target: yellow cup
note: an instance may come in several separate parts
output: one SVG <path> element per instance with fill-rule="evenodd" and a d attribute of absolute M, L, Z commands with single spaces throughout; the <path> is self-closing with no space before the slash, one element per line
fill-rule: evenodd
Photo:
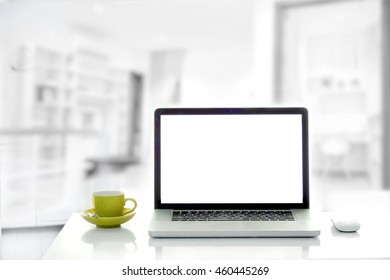
<path fill-rule="evenodd" d="M 93 206 L 95 210 L 96 215 L 102 217 L 116 217 L 125 215 L 130 213 L 135 210 L 137 206 L 137 201 L 133 198 L 125 198 L 124 193 L 120 191 L 101 191 L 93 193 Z M 124 208 L 127 201 L 133 201 L 133 207 L 130 209 L 125 211 Z"/>

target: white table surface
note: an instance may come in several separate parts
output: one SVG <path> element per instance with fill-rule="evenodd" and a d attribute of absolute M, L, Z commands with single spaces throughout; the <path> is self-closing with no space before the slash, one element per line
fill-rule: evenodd
<path fill-rule="evenodd" d="M 385 213 L 360 217 L 361 227 L 357 233 L 341 233 L 335 229 L 330 219 L 333 215 L 329 213 L 321 213 L 317 217 L 321 223 L 321 235 L 316 238 L 185 238 L 156 239 L 148 237 L 148 228 L 151 215 L 143 211 L 144 215 L 137 215 L 119 228 L 106 229 L 98 228 L 82 219 L 79 213 L 74 213 L 70 218 L 45 255 L 44 259 L 76 260 L 83 259 L 91 260 L 96 259 L 118 259 L 153 260 L 159 259 L 168 260 L 231 260 L 238 259 L 242 260 L 261 259 L 390 259 L 390 213 Z"/>

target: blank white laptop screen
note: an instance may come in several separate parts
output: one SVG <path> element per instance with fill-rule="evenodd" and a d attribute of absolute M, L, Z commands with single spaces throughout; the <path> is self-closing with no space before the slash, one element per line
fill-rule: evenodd
<path fill-rule="evenodd" d="M 238 115 L 161 115 L 161 203 L 302 203 L 303 199 L 302 188 L 303 183 L 302 142 L 302 116 L 298 114 L 278 115 L 279 114 L 259 115 L 255 114 Z"/>

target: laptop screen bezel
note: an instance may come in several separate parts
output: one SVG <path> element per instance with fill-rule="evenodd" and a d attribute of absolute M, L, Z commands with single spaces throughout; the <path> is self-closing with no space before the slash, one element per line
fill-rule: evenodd
<path fill-rule="evenodd" d="M 238 209 L 256 209 L 260 210 L 279 209 L 309 209 L 309 169 L 308 134 L 308 112 L 306 108 L 300 107 L 272 107 L 270 108 L 159 108 L 155 110 L 154 119 L 154 182 L 155 186 L 154 191 L 154 205 L 155 209 L 184 209 L 193 210 L 208 209 L 206 210 L 221 209 L 231 210 Z M 301 116 L 302 124 L 302 202 L 300 203 L 190 203 L 162 203 L 161 198 L 161 116 L 166 115 L 234 115 L 236 114 L 241 115 L 245 114 L 288 115 L 293 114 Z"/>

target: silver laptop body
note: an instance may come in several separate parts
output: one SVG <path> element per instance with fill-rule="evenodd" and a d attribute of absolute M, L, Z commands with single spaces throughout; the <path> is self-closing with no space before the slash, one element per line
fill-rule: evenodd
<path fill-rule="evenodd" d="M 308 125 L 308 111 L 303 108 L 162 108 L 155 111 L 155 183 L 154 204 L 155 208 L 149 228 L 149 236 L 154 237 L 314 237 L 320 234 L 319 226 L 311 218 L 309 207 Z M 276 220 L 271 217 L 276 214 L 283 217 Z"/>

